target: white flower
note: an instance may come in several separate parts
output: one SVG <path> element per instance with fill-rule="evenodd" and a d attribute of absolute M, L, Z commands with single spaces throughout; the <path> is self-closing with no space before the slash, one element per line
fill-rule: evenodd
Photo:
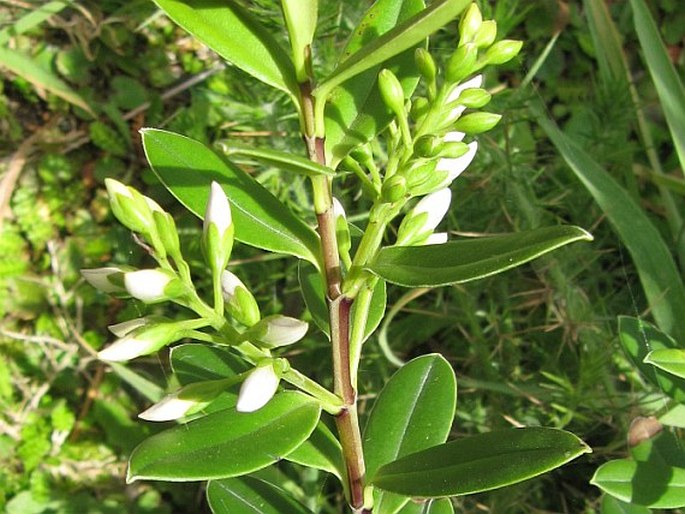
<path fill-rule="evenodd" d="M 234 274 L 228 270 L 224 270 L 221 274 L 221 283 L 224 299 L 228 302 L 235 296 L 236 290 L 239 287 L 247 290 L 247 289 L 243 282 Z"/>
<path fill-rule="evenodd" d="M 253 412 L 263 407 L 275 394 L 279 384 L 280 378 L 276 373 L 272 364 L 256 367 L 247 377 L 243 383 L 240 390 L 236 407 L 237 412 Z"/>
<path fill-rule="evenodd" d="M 169 274 L 157 269 L 149 269 L 147 270 L 141 270 L 130 272 L 124 274 L 124 286 L 130 295 L 144 302 L 153 302 L 162 299 L 166 297 L 165 290 L 171 281 L 173 277 Z"/>
<path fill-rule="evenodd" d="M 334 197 L 332 201 L 334 219 L 335 217 L 336 221 L 339 217 L 346 218 L 346 214 L 344 208 L 341 203 L 338 199 Z"/>
<path fill-rule="evenodd" d="M 437 232 L 439 233 L 434 233 L 428 236 L 426 240 L 421 243 L 424 245 L 434 245 L 443 244 L 448 241 L 448 232 Z"/>
<path fill-rule="evenodd" d="M 167 396 L 157 403 L 138 415 L 139 418 L 149 421 L 156 421 L 161 422 L 174 420 L 182 417 L 201 403 L 195 400 L 178 398 L 178 394 L 172 394 Z"/>
<path fill-rule="evenodd" d="M 210 224 L 214 224 L 218 231 L 219 238 L 221 239 L 232 223 L 232 217 L 229 202 L 227 197 L 221 186 L 214 180 L 211 184 L 210 194 L 205 213 L 203 228 L 206 235 Z"/>
<path fill-rule="evenodd" d="M 123 362 L 131 360 L 137 357 L 151 353 L 157 349 L 154 341 L 144 339 L 140 339 L 132 336 L 126 336 L 117 340 L 112 344 L 98 353 L 98 359 L 109 362 Z"/>
<path fill-rule="evenodd" d="M 444 217 L 450 207 L 452 194 L 450 188 L 444 188 L 427 195 L 419 201 L 409 214 L 413 217 L 420 215 L 418 214 L 426 213 L 427 217 L 419 232 L 426 232 L 434 230 Z"/>
<path fill-rule="evenodd" d="M 275 315 L 265 318 L 262 322 L 259 327 L 263 332 L 259 337 L 259 341 L 270 347 L 277 347 L 289 345 L 298 341 L 304 337 L 308 330 L 308 323 L 295 318 L 279 315 Z"/>
<path fill-rule="evenodd" d="M 471 164 L 476 154 L 478 147 L 478 143 L 474 141 L 468 144 L 468 151 L 462 156 L 455 158 L 440 158 L 436 166 L 436 171 L 443 171 L 448 173 L 445 183 L 446 186 L 450 184 L 454 180 Z M 464 133 L 450 132 L 445 137 L 446 142 L 449 135 L 452 138 L 458 137 L 453 134 L 462 134 L 462 138 Z"/>
<path fill-rule="evenodd" d="M 83 269 L 80 271 L 83 278 L 94 287 L 106 293 L 122 292 L 122 288 L 112 283 L 109 279 L 110 276 L 117 273 L 122 273 L 122 269 L 115 267 L 102 267 L 104 268 L 88 269 Z"/>

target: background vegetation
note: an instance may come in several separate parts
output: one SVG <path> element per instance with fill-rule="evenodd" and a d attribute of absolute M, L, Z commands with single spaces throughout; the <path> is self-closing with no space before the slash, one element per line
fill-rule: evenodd
<path fill-rule="evenodd" d="M 200 486 L 193 484 L 123 484 L 127 454 L 156 427 L 134 417 L 167 389 L 168 368 L 163 356 L 112 369 L 93 358 L 107 339 L 106 325 L 146 313 L 155 307 L 122 303 L 101 294 L 80 280 L 79 268 L 145 260 L 145 252 L 110 215 L 102 180 L 108 176 L 135 185 L 176 215 L 186 247 L 193 248 L 199 267 L 198 223 L 169 197 L 146 166 L 136 131 L 143 126 L 163 127 L 209 143 L 228 137 L 303 153 L 297 125 L 285 98 L 232 69 L 168 21 L 149 0 L 51 1 L 0 0 L 0 448 L 0 510 L 13 514 L 85 512 L 180 513 L 206 511 Z M 390 317 L 368 344 L 360 375 L 362 391 L 377 391 L 400 362 L 427 351 L 441 352 L 454 366 L 459 382 L 457 435 L 523 424 L 566 428 L 583 438 L 595 452 L 539 479 L 493 493 L 457 501 L 463 512 L 598 512 L 601 492 L 588 482 L 601 462 L 628 455 L 625 434 L 634 416 L 658 413 L 666 404 L 661 394 L 645 384 L 620 350 L 616 338 L 617 315 L 651 316 L 630 254 L 595 201 L 538 126 L 530 106 L 535 103 L 637 200 L 678 258 L 679 243 L 669 227 L 670 216 L 663 186 L 681 214 L 685 187 L 674 146 L 638 45 L 628 1 L 608 1 L 638 95 L 640 112 L 654 140 L 648 146 L 638 127 L 636 105 L 618 78 L 602 73 L 584 2 L 577 0 L 480 0 L 485 15 L 496 18 L 502 36 L 524 40 L 523 57 L 486 79 L 486 86 L 497 93 L 491 110 L 505 114 L 498 128 L 483 138 L 474 165 L 452 185 L 456 200 L 446 226 L 454 235 L 473 236 L 565 223 L 586 227 L 596 237 L 593 244 L 572 245 L 525 267 L 472 284 L 434 290 L 389 290 Z M 240 244 L 232 259 L 265 310 L 297 315 L 302 312 L 294 260 L 267 257 Z M 332 64 L 350 31 L 369 2 L 322 0 L 316 60 Z M 680 0 L 650 0 L 649 4 L 681 80 L 685 74 L 685 7 Z M 296 212 L 312 212 L 305 184 L 274 169 L 258 168 L 254 175 Z M 282 485 L 304 498 L 324 499 L 334 513 L 340 501 L 294 464 L 280 467 Z M 328 375 L 328 346 L 314 331 L 290 358 L 322 377 Z M 352 176 L 336 193 L 361 222 L 365 209 Z M 456 22 L 433 38 L 432 47 L 448 55 L 457 38 Z M 256 0 L 249 2 L 266 21 L 281 16 L 275 1 Z M 655 179 L 648 149 L 670 179 Z"/>

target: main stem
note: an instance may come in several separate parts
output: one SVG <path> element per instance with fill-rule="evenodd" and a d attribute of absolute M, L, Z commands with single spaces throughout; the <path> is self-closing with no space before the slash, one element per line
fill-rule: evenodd
<path fill-rule="evenodd" d="M 352 380 L 350 355 L 350 314 L 353 300 L 342 294 L 342 276 L 335 227 L 335 219 L 332 206 L 332 183 L 329 177 L 319 176 L 312 179 L 314 204 L 321 241 L 323 274 L 325 279 L 331 335 L 334 384 L 334 391 L 343 401 L 343 408 L 335 417 L 346 468 L 348 502 L 355 513 L 371 512 L 364 510 L 365 469 L 361 437 L 357 412 L 357 394 Z M 301 84 L 302 113 L 304 137 L 310 159 L 322 165 L 326 164 L 323 133 L 322 127 L 315 127 L 315 99 L 312 94 L 311 82 Z"/>

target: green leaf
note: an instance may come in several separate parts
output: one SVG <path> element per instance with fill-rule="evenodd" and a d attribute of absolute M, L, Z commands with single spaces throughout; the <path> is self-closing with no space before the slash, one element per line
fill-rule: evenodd
<path fill-rule="evenodd" d="M 204 144 L 181 135 L 157 129 L 142 129 L 142 139 L 147 158 L 153 170 L 161 181 L 178 200 L 197 216 L 203 217 L 209 194 L 209 184 L 214 180 L 221 184 L 231 203 L 233 219 L 236 228 L 235 237 L 241 242 L 273 252 L 293 255 L 317 265 L 319 242 L 317 234 L 260 184 L 242 170 L 227 162 Z"/>
<path fill-rule="evenodd" d="M 407 363 L 395 373 L 385 385 L 374 404 L 363 435 L 363 442 L 367 473 L 370 477 L 374 476 L 380 467 L 399 458 L 444 442 L 448 437 L 455 411 L 457 386 L 453 370 L 447 361 L 440 355 L 431 354 L 419 357 Z M 374 502 L 374 507 L 380 512 L 393 512 L 408 499 L 379 491 Z"/>
<path fill-rule="evenodd" d="M 590 452 L 590 448 L 573 434 L 561 430 L 537 427 L 497 431 L 464 438 L 436 446 L 404 457 L 381 467 L 370 482 L 377 487 L 400 494 L 424 497 L 435 497 L 470 494 L 489 490 L 520 482 L 559 467 L 582 454 Z"/>
<path fill-rule="evenodd" d="M 627 72 L 624 61 L 621 37 L 610 15 L 607 5 L 603 2 L 597 2 L 593 0 L 584 0 L 583 4 L 587 18 L 600 73 L 604 83 L 617 85 L 627 93 L 629 85 Z"/>
<path fill-rule="evenodd" d="M 60 12 L 71 4 L 71 0 L 54 0 L 45 3 L 29 11 L 19 19 L 15 20 L 0 32 L 0 45 L 5 45 L 11 37 L 24 33 L 39 25 L 51 17 L 51 16 Z"/>
<path fill-rule="evenodd" d="M 643 0 L 629 0 L 633 11 L 634 22 L 639 41 L 644 54 L 644 59 L 647 65 L 661 103 L 681 165 L 681 171 L 685 173 L 685 89 L 673 64 L 670 56 L 660 36 L 658 28 L 652 16 L 648 7 Z"/>
<path fill-rule="evenodd" d="M 424 501 L 412 500 L 407 503 L 397 514 L 454 514 L 454 509 L 449 499 L 445 498 L 439 499 L 432 499 Z"/>
<path fill-rule="evenodd" d="M 295 73 L 292 63 L 287 53 L 278 43 L 270 32 L 248 11 L 233 0 L 154 0 L 157 5 L 176 23 L 229 62 L 263 82 L 289 93 L 296 99 L 299 95 Z"/>
<path fill-rule="evenodd" d="M 181 385 L 186 385 L 195 382 L 217 380 L 232 377 L 249 369 L 246 363 L 236 356 L 227 348 L 196 343 L 190 343 L 176 346 L 172 348 L 169 357 L 172 369 Z"/>
<path fill-rule="evenodd" d="M 175 481 L 189 481 L 225 478 L 246 474 L 273 464 L 290 453 L 306 440 L 314 429 L 319 419 L 320 409 L 318 402 L 298 392 L 284 392 L 275 396 L 265 407 L 253 413 L 239 413 L 232 409 L 220 411 L 152 436 L 139 445 L 131 455 L 127 478 L 128 483 L 143 479 Z"/>
<path fill-rule="evenodd" d="M 358 74 L 380 64 L 414 46 L 451 21 L 469 4 L 471 0 L 437 0 L 425 9 L 364 46 L 337 66 L 330 75 L 323 80 L 315 90 L 314 94 L 319 102 L 325 101 L 335 87 Z"/>
<path fill-rule="evenodd" d="M 115 372 L 118 376 L 151 402 L 158 402 L 164 395 L 163 389 L 153 382 L 134 371 L 130 369 L 125 365 L 117 362 L 112 362 L 108 364 Z"/>
<path fill-rule="evenodd" d="M 593 236 L 581 228 L 570 226 L 557 226 L 512 234 L 448 242 L 444 244 L 408 247 L 387 247 L 382 249 L 368 267 L 370 271 L 388 281 L 399 285 L 411 287 L 431 287 L 466 282 L 487 277 L 518 266 L 567 244 L 577 241 L 591 241 Z"/>
<path fill-rule="evenodd" d="M 681 404 L 675 404 L 668 409 L 665 413 L 658 417 L 658 421 L 664 425 L 677 427 L 680 428 L 685 428 L 685 405 Z"/>
<path fill-rule="evenodd" d="M 221 141 L 216 144 L 229 158 L 234 155 L 250 157 L 255 160 L 285 171 L 289 171 L 311 177 L 316 176 L 335 176 L 335 171 L 331 168 L 327 167 L 305 158 L 285 152 L 274 150 L 254 147 L 237 143 L 230 143 L 226 141 Z"/>
<path fill-rule="evenodd" d="M 43 88 L 61 98 L 74 105 L 83 109 L 95 117 L 95 115 L 92 109 L 85 100 L 74 91 L 69 86 L 50 70 L 44 68 L 38 64 L 29 56 L 22 53 L 5 48 L 0 47 L 0 66 L 23 78 L 38 88 Z"/>
<path fill-rule="evenodd" d="M 355 147 L 369 141 L 389 124 L 393 116 L 382 100 L 378 89 L 377 76 L 382 66 L 391 70 L 400 81 L 406 98 L 410 96 L 418 84 L 418 74 L 414 62 L 414 52 L 416 47 L 425 46 L 425 40 L 421 40 L 418 44 L 386 61 L 370 68 L 342 84 L 333 91 L 325 108 L 326 160 L 333 169 Z M 365 14 L 349 40 L 341 56 L 341 63 L 371 42 L 395 27 L 399 23 L 420 12 L 425 6 L 424 0 L 379 0 L 373 4 Z"/>
<path fill-rule="evenodd" d="M 652 512 L 645 507 L 633 505 L 630 504 L 617 499 L 605 493 L 602 498 L 600 514 L 649 514 Z"/>
<path fill-rule="evenodd" d="M 656 367 L 645 363 L 645 358 L 650 351 L 659 350 L 675 349 L 679 347 L 673 339 L 652 325 L 639 319 L 621 315 L 618 319 L 619 340 L 623 348 L 633 363 L 640 371 L 642 375 L 665 394 L 681 403 L 685 402 L 685 380 L 679 378 Z"/>
<path fill-rule="evenodd" d="M 344 475 L 344 464 L 342 454 L 342 449 L 340 443 L 327 426 L 320 421 L 308 440 L 306 441 L 286 457 L 287 460 L 309 467 L 311 467 L 329 472 L 341 479 Z"/>
<path fill-rule="evenodd" d="M 629 459 L 621 459 L 607 462 L 598 468 L 590 482 L 592 484 L 622 501 L 652 508 L 675 508 L 685 506 L 685 468 L 669 466 L 657 461 L 639 462 Z"/>
<path fill-rule="evenodd" d="M 318 15 L 318 0 L 282 0 L 281 4 L 288 31 L 292 52 L 292 57 L 297 77 L 298 82 L 303 83 L 309 78 L 309 70 L 307 70 L 307 59 L 311 54 L 311 45 L 316 28 Z"/>
<path fill-rule="evenodd" d="M 248 476 L 209 481 L 207 488 L 207 499 L 213 514 L 311 514 L 311 511 L 295 500 L 284 490 L 272 484 L 260 479 Z"/>
<path fill-rule="evenodd" d="M 685 350 L 677 348 L 679 349 L 664 349 L 651 351 L 645 356 L 644 363 L 651 364 L 680 378 L 685 379 Z"/>
<path fill-rule="evenodd" d="M 678 340 L 685 340 L 685 287 L 672 255 L 661 235 L 638 204 L 631 197 L 605 170 L 574 142 L 562 133 L 540 108 L 536 107 L 534 110 L 540 124 L 578 178 L 588 190 L 604 212 L 630 253 L 635 264 L 652 313 L 660 328 Z"/>

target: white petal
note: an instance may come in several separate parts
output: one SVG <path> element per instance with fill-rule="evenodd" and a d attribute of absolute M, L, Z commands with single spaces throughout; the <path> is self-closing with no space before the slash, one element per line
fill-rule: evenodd
<path fill-rule="evenodd" d="M 122 195 L 129 198 L 133 198 L 133 195 L 126 185 L 116 180 L 109 178 L 105 179 L 105 185 L 107 189 L 108 193 L 111 198 L 116 194 Z"/>
<path fill-rule="evenodd" d="M 445 142 L 461 142 L 464 138 L 466 133 L 457 131 L 451 131 L 446 134 L 443 138 L 444 143 Z"/>
<path fill-rule="evenodd" d="M 166 397 L 143 412 L 139 414 L 139 418 L 149 421 L 171 421 L 183 417 L 194 407 L 199 403 L 193 400 L 179 399 L 175 393 Z"/>
<path fill-rule="evenodd" d="M 206 232 L 210 223 L 216 224 L 220 238 L 230 226 L 232 222 L 231 212 L 229 203 L 225 193 L 222 188 L 217 182 L 213 181 L 211 184 L 210 194 L 204 218 L 204 230 Z"/>
<path fill-rule="evenodd" d="M 122 362 L 131 360 L 146 353 L 149 346 L 149 342 L 128 337 L 119 339 L 103 350 L 98 353 L 98 358 L 101 360 L 111 362 Z"/>
<path fill-rule="evenodd" d="M 263 407 L 273 396 L 277 390 L 280 379 L 276 373 L 272 365 L 256 367 L 248 376 L 243 383 L 240 390 L 236 408 L 237 412 L 253 412 Z"/>
<path fill-rule="evenodd" d="M 344 209 L 342 205 L 338 199 L 337 198 L 333 198 L 333 213 L 336 220 L 340 217 L 346 218 L 346 214 Z"/>
<path fill-rule="evenodd" d="M 141 270 L 130 272 L 124 274 L 124 285 L 129 294 L 135 298 L 144 301 L 154 301 L 163 297 L 165 289 L 171 280 L 169 275 L 161 271 L 154 269 L 148 270 Z"/>
<path fill-rule="evenodd" d="M 111 283 L 107 277 L 111 275 L 123 271 L 119 268 L 115 267 L 102 267 L 104 268 L 88 269 L 84 269 L 80 270 L 81 275 L 89 284 L 103 292 L 109 293 L 121 291 L 121 288 Z"/>
<path fill-rule="evenodd" d="M 304 337 L 308 330 L 308 323 L 292 317 L 278 315 L 271 318 L 267 321 L 267 326 L 265 335 L 261 337 L 261 340 L 268 345 L 276 347 L 292 344 L 298 341 Z"/>
<path fill-rule="evenodd" d="M 235 295 L 235 292 L 238 287 L 246 288 L 242 281 L 234 274 L 228 270 L 224 270 L 221 274 L 221 284 L 224 298 L 227 302 Z"/>
<path fill-rule="evenodd" d="M 419 232 L 420 233 L 431 231 L 438 225 L 445 215 L 450 206 L 452 193 L 448 187 L 429 194 L 419 201 L 412 211 L 413 216 L 424 212 L 429 215 L 424 225 Z"/>
<path fill-rule="evenodd" d="M 429 236 L 422 244 L 427 245 L 432 245 L 443 244 L 448 241 L 448 232 L 437 232 L 439 233 L 434 233 Z"/>
<path fill-rule="evenodd" d="M 165 212 L 157 202 L 146 196 L 143 197 L 151 211 L 155 211 L 163 213 Z"/>
<path fill-rule="evenodd" d="M 456 101 L 464 90 L 474 88 L 481 88 L 483 81 L 483 75 L 479 74 L 464 82 L 460 84 L 450 92 L 447 98 L 446 103 Z"/>
<path fill-rule="evenodd" d="M 476 154 L 478 146 L 478 143 L 475 141 L 468 144 L 469 149 L 465 154 L 457 158 L 440 158 L 435 169 L 438 171 L 444 171 L 448 172 L 448 178 L 447 185 L 455 179 L 471 164 Z"/>

